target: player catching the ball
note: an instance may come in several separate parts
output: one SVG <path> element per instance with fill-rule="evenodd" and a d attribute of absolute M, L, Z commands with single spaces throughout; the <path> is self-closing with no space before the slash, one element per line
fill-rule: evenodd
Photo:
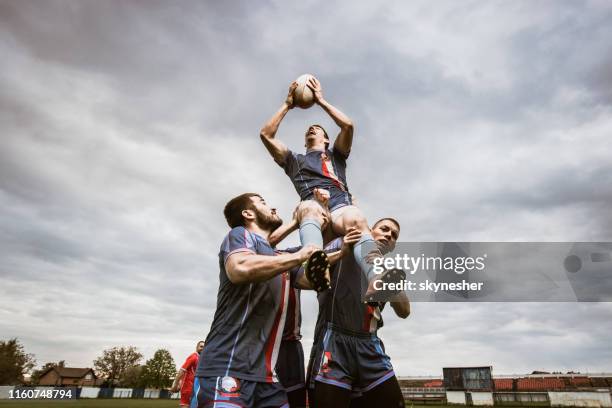
<path fill-rule="evenodd" d="M 329 192 L 328 208 L 331 214 L 331 223 L 334 233 L 340 236 L 353 229 L 360 230 L 362 239 L 354 245 L 353 252 L 358 265 L 370 282 L 375 276 L 372 263 L 368 262 L 376 248 L 366 218 L 360 209 L 353 205 L 352 197 L 347 184 L 346 172 L 347 160 L 351 150 L 354 128 L 350 118 L 324 99 L 321 84 L 316 78 L 311 76 L 306 84 L 313 93 L 314 100 L 334 121 L 340 129 L 332 148 L 329 148 L 330 140 L 324 128 L 317 124 L 310 125 L 305 134 L 305 154 L 294 153 L 282 142 L 275 137 L 281 122 L 287 113 L 297 105 L 295 91 L 298 86 L 297 81 L 291 84 L 287 98 L 279 109 L 261 129 L 260 136 L 263 143 L 277 164 L 281 166 L 289 177 L 303 202 L 310 202 L 314 206 L 320 205 L 313 199 L 318 189 L 323 189 Z M 321 225 L 317 220 L 305 218 L 299 225 L 299 233 L 302 245 L 313 245 L 318 248 L 323 248 Z M 306 277 L 312 276 L 306 265 Z"/>

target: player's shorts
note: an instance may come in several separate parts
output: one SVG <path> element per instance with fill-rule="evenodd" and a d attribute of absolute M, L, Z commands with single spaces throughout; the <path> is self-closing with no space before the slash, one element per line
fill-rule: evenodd
<path fill-rule="evenodd" d="M 190 407 L 190 403 L 192 399 L 193 392 L 193 388 L 189 386 L 184 385 L 180 390 L 180 406 L 183 407 Z"/>
<path fill-rule="evenodd" d="M 288 408 L 287 396 L 283 386 L 279 383 L 271 383 L 243 380 L 233 377 L 226 376 L 224 377 L 199 377 L 200 389 L 197 396 L 199 408 L 241 408 L 245 407 L 270 408 Z"/>
<path fill-rule="evenodd" d="M 283 340 L 280 345 L 276 367 L 276 371 L 280 382 L 284 387 L 287 393 L 300 389 L 305 387 L 305 380 L 304 357 L 302 345 L 299 340 Z"/>
<path fill-rule="evenodd" d="M 389 356 L 385 353 L 383 344 L 376 334 L 356 332 L 340 328 L 332 324 L 328 323 L 322 342 L 314 359 L 311 374 L 312 378 L 317 381 L 351 390 L 357 396 L 361 393 L 367 392 L 395 375 Z"/>
<path fill-rule="evenodd" d="M 335 211 L 346 206 L 352 206 L 352 201 L 350 193 L 346 192 L 343 192 L 339 194 L 333 194 L 330 198 L 328 203 L 328 207 L 331 212 Z"/>

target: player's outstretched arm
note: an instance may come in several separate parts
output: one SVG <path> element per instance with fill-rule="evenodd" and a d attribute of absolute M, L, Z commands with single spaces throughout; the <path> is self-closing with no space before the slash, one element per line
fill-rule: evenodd
<path fill-rule="evenodd" d="M 181 387 L 181 384 L 185 371 L 182 367 L 178 372 L 175 378 L 171 388 L 170 390 L 173 394 L 179 391 Z"/>
<path fill-rule="evenodd" d="M 307 260 L 316 249 L 314 246 L 306 246 L 296 252 L 272 256 L 260 255 L 249 252 L 238 252 L 231 255 L 226 262 L 226 272 L 229 280 L 235 284 L 242 284 L 265 281 L 270 279 L 279 274 L 297 266 Z"/>
<path fill-rule="evenodd" d="M 408 317 L 411 311 L 410 307 L 410 303 L 407 295 L 405 291 L 401 291 L 396 295 L 390 299 L 391 305 L 395 312 L 397 316 L 404 319 Z"/>
<path fill-rule="evenodd" d="M 295 81 L 290 86 L 286 100 L 276 113 L 265 123 L 260 132 L 260 137 L 264 145 L 274 159 L 278 164 L 282 164 L 288 151 L 287 146 L 275 137 L 281 122 L 289 110 L 294 108 L 293 93 L 298 84 Z"/>
<path fill-rule="evenodd" d="M 337 137 L 334 144 L 334 148 L 345 156 L 349 155 L 351 149 L 354 129 L 353 124 L 350 118 L 323 98 L 321 83 L 314 77 L 309 80 L 308 85 L 313 92 L 315 100 L 318 105 L 322 107 L 340 128 L 340 132 Z"/>
<path fill-rule="evenodd" d="M 291 222 L 283 224 L 275 230 L 269 235 L 268 240 L 270 246 L 275 247 L 279 243 L 291 233 L 299 228 L 299 224 L 295 218 Z"/>
<path fill-rule="evenodd" d="M 362 236 L 362 232 L 358 229 L 354 227 L 351 227 L 344 236 L 340 250 L 334 251 L 336 252 L 327 253 L 329 264 L 333 265 L 338 262 L 341 258 L 350 253 L 352 253 L 352 249 L 353 245 L 359 241 Z"/>

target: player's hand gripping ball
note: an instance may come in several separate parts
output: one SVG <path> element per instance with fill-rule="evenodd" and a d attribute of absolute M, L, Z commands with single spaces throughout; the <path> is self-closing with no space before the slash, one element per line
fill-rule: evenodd
<path fill-rule="evenodd" d="M 314 94 L 312 90 L 308 85 L 308 81 L 314 77 L 310 74 L 304 74 L 296 79 L 297 86 L 293 93 L 293 101 L 295 105 L 303 109 L 311 108 L 315 102 Z"/>

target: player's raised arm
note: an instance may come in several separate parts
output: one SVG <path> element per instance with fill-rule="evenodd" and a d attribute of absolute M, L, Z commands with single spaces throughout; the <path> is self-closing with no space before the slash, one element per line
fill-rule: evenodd
<path fill-rule="evenodd" d="M 349 117 L 324 99 L 320 82 L 315 78 L 313 77 L 309 79 L 308 86 L 314 93 L 315 102 L 325 110 L 340 128 L 340 132 L 337 137 L 334 144 L 334 148 L 345 156 L 349 155 L 351 149 L 354 129 L 353 124 Z"/>
<path fill-rule="evenodd" d="M 307 246 L 294 253 L 290 253 L 274 256 L 260 255 L 250 252 L 238 252 L 231 255 L 227 259 L 225 267 L 228 278 L 233 284 L 241 284 L 266 281 L 281 273 L 297 266 L 307 260 L 316 249 L 314 246 Z"/>
<path fill-rule="evenodd" d="M 282 164 L 288 151 L 287 146 L 275 137 L 281 122 L 289 110 L 294 107 L 293 93 L 298 84 L 294 81 L 290 86 L 286 100 L 276 113 L 265 123 L 260 132 L 260 137 L 264 145 L 274 159 L 278 164 Z"/>

